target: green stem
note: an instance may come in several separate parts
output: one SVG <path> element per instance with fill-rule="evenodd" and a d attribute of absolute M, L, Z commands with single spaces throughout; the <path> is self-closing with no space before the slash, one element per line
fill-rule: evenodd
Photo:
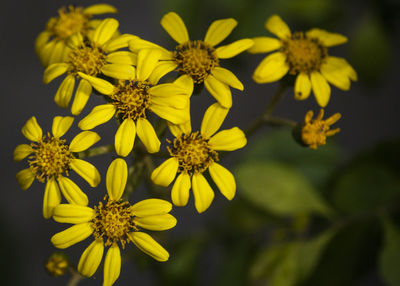
<path fill-rule="evenodd" d="M 78 153 L 79 158 L 84 158 L 96 156 L 106 154 L 111 152 L 115 150 L 113 145 L 103 145 L 105 146 L 101 146 L 89 149 Z"/>
<path fill-rule="evenodd" d="M 71 279 L 68 281 L 67 286 L 76 286 L 78 285 L 80 281 L 84 279 L 84 277 L 78 273 L 75 269 L 71 268 L 70 269 L 71 275 Z"/>

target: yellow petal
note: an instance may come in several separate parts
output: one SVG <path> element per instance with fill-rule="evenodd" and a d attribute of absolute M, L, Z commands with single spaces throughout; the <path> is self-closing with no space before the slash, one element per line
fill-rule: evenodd
<path fill-rule="evenodd" d="M 135 74 L 135 68 L 132 66 L 128 64 L 107 64 L 102 67 L 101 71 L 104 75 L 117 79 L 124 80 L 128 80 L 134 78 Z"/>
<path fill-rule="evenodd" d="M 104 251 L 104 244 L 102 240 L 98 239 L 98 240 L 93 241 L 85 250 L 81 256 L 78 264 L 78 268 L 77 268 L 80 274 L 87 277 L 90 277 L 95 273 L 99 266 L 101 262 Z"/>
<path fill-rule="evenodd" d="M 167 83 L 163 84 L 159 84 L 150 88 L 148 91 L 151 95 L 156 97 L 167 98 L 171 96 L 178 95 L 187 95 L 187 90 L 186 90 L 178 85 L 173 83 Z M 173 106 L 175 104 L 171 102 L 169 105 Z"/>
<path fill-rule="evenodd" d="M 118 28 L 119 24 L 118 21 L 112 18 L 106 18 L 108 19 L 104 19 L 94 32 L 93 40 L 96 44 L 100 46 L 107 42 L 113 35 Z"/>
<path fill-rule="evenodd" d="M 78 224 L 68 228 L 65 230 L 58 233 L 54 235 L 51 239 L 52 244 L 56 247 L 62 249 L 68 248 L 68 247 L 77 243 L 85 239 L 90 236 L 93 232 L 93 228 L 91 227 L 91 223 L 81 223 L 83 224 Z"/>
<path fill-rule="evenodd" d="M 254 45 L 253 40 L 249 39 L 242 39 L 237 41 L 236 41 L 228 45 L 218 47 L 216 50 L 216 55 L 217 53 L 218 58 L 222 59 L 231 58 L 248 49 L 252 46 Z"/>
<path fill-rule="evenodd" d="M 204 82 L 204 84 L 206 88 L 211 94 L 223 107 L 227 108 L 231 108 L 232 104 L 232 97 L 230 89 L 227 85 L 218 80 L 213 76 L 209 75 Z"/>
<path fill-rule="evenodd" d="M 83 11 L 84 14 L 92 15 L 96 15 L 110 13 L 117 13 L 117 9 L 113 6 L 108 4 L 95 4 L 85 8 Z"/>
<path fill-rule="evenodd" d="M 119 156 L 126 157 L 131 151 L 133 147 L 136 134 L 136 127 L 134 122 L 132 119 L 126 118 L 119 127 L 115 135 L 115 147 L 116 151 Z"/>
<path fill-rule="evenodd" d="M 47 219 L 51 218 L 53 215 L 54 208 L 60 204 L 61 200 L 61 194 L 57 183 L 54 178 L 52 178 L 47 181 L 45 189 L 44 197 L 43 202 L 43 216 L 46 220 Z"/>
<path fill-rule="evenodd" d="M 182 135 L 183 132 L 183 134 L 187 134 L 191 133 L 191 125 L 190 118 L 186 123 L 182 124 L 172 124 L 171 122 L 167 122 L 170 132 L 176 137 L 178 137 Z"/>
<path fill-rule="evenodd" d="M 161 214 L 159 215 L 148 216 L 142 217 L 135 217 L 134 219 L 134 223 L 140 227 L 148 230 L 157 231 L 162 231 L 170 229 L 174 227 L 176 227 L 175 226 L 177 222 L 176 218 L 169 214 Z"/>
<path fill-rule="evenodd" d="M 286 39 L 290 37 L 291 36 L 291 32 L 289 28 L 285 22 L 277 15 L 273 15 L 266 21 L 265 25 L 266 29 L 276 36 L 281 39 Z"/>
<path fill-rule="evenodd" d="M 52 51 L 56 43 L 56 40 L 54 39 L 44 45 L 41 49 L 39 55 L 39 57 L 43 66 L 46 67 L 48 66 L 49 61 L 51 54 Z"/>
<path fill-rule="evenodd" d="M 70 64 L 64 63 L 55 63 L 49 66 L 48 66 L 44 72 L 43 79 L 43 83 L 46 84 L 50 83 L 52 80 L 67 72 L 69 65 Z"/>
<path fill-rule="evenodd" d="M 237 21 L 236 20 L 232 18 L 227 18 L 229 19 L 223 19 L 214 21 L 210 26 L 207 31 L 204 41 L 205 42 L 210 45 L 213 46 L 217 45 L 230 35 L 232 31 L 236 26 L 237 25 Z"/>
<path fill-rule="evenodd" d="M 192 177 L 192 186 L 194 197 L 195 203 L 195 207 L 199 214 L 200 213 L 201 213 L 208 209 L 208 208 L 213 200 L 214 196 L 214 193 L 207 181 L 201 173 L 195 173 Z"/>
<path fill-rule="evenodd" d="M 83 38 L 82 34 L 79 32 L 77 32 L 69 37 L 67 41 L 67 45 L 72 49 L 79 49 L 83 44 L 84 39 Z"/>
<path fill-rule="evenodd" d="M 119 52 L 114 52 L 108 55 L 107 56 L 106 58 L 107 62 L 114 64 L 118 64 L 135 65 L 137 64 L 137 55 L 131 52 L 127 51 L 117 51 Z"/>
<path fill-rule="evenodd" d="M 65 43 L 62 41 L 58 41 L 54 47 L 48 60 L 48 65 L 51 65 L 55 63 L 60 63 L 62 59 Z"/>
<path fill-rule="evenodd" d="M 122 158 L 117 158 L 111 163 L 107 171 L 106 178 L 106 186 L 107 192 L 110 198 L 111 199 L 116 201 L 120 199 L 125 189 L 127 181 L 128 174 L 128 170 L 126 162 Z"/>
<path fill-rule="evenodd" d="M 281 47 L 281 43 L 282 42 L 277 39 L 269 37 L 254 37 L 256 38 L 252 38 L 254 45 L 246 51 L 252 54 L 265 53 L 267 53 L 278 49 Z"/>
<path fill-rule="evenodd" d="M 72 124 L 74 120 L 74 118 L 69 116 L 61 117 L 63 116 L 56 116 L 55 118 L 54 116 L 52 127 L 52 133 L 54 137 L 58 138 L 62 136 L 68 131 Z"/>
<path fill-rule="evenodd" d="M 83 79 L 81 79 L 76 92 L 75 95 L 71 108 L 71 113 L 74 115 L 79 115 L 85 106 L 92 92 L 92 86 L 87 80 Z"/>
<path fill-rule="evenodd" d="M 147 80 L 155 68 L 161 56 L 161 53 L 159 49 L 143 49 L 138 52 L 137 59 L 136 78 L 142 81 Z"/>
<path fill-rule="evenodd" d="M 110 286 L 114 284 L 114 283 L 118 278 L 120 274 L 121 264 L 121 257 L 120 250 L 117 244 L 115 242 L 109 249 L 107 252 L 104 263 L 104 271 L 103 286 Z"/>
<path fill-rule="evenodd" d="M 179 164 L 178 159 L 174 157 L 172 157 L 167 160 L 160 165 L 160 166 L 153 170 L 152 174 L 151 175 L 151 180 L 157 185 L 159 185 L 165 187 L 169 186 L 169 185 L 174 179 L 178 170 Z"/>
<path fill-rule="evenodd" d="M 79 122 L 78 127 L 83 130 L 87 130 L 91 129 L 108 121 L 113 117 L 116 111 L 115 105 L 111 104 L 105 104 L 103 105 L 99 105 L 93 108 L 93 110 L 85 117 Z"/>
<path fill-rule="evenodd" d="M 85 74 L 80 72 L 78 72 L 78 75 L 82 78 L 87 80 L 92 86 L 94 88 L 99 92 L 105 95 L 110 95 L 112 94 L 114 90 L 114 86 L 106 80 L 91 76 Z"/>
<path fill-rule="evenodd" d="M 30 168 L 27 168 L 20 171 L 16 174 L 16 176 L 18 183 L 22 190 L 25 190 L 29 188 L 33 182 L 35 178 L 35 174 L 32 172 Z"/>
<path fill-rule="evenodd" d="M 331 93 L 330 87 L 325 78 L 318 72 L 312 72 L 311 75 L 311 80 L 312 88 L 313 92 L 318 104 L 322 107 L 324 107 L 328 104 L 330 96 L 330 91 Z"/>
<path fill-rule="evenodd" d="M 189 96 L 191 96 L 193 92 L 194 88 L 194 84 L 193 79 L 188 75 L 184 74 L 180 76 L 173 82 L 174 84 L 179 86 L 184 89 L 186 94 Z"/>
<path fill-rule="evenodd" d="M 325 63 L 321 65 L 320 71 L 323 76 L 327 81 L 335 86 L 340 89 L 345 90 L 349 90 L 350 88 L 349 68 L 349 64 L 343 59 L 338 58 L 334 57 L 328 57 Z"/>
<path fill-rule="evenodd" d="M 236 185 L 234 177 L 231 172 L 219 164 L 214 162 L 210 165 L 208 169 L 211 176 L 211 177 L 219 189 L 222 194 L 229 200 L 232 200 L 235 195 L 236 189 Z"/>
<path fill-rule="evenodd" d="M 172 188 L 171 193 L 171 198 L 174 205 L 179 206 L 184 206 L 187 204 L 189 197 L 189 191 L 191 187 L 191 183 L 190 176 L 186 173 L 181 173 L 177 178 Z"/>
<path fill-rule="evenodd" d="M 162 26 L 165 30 L 174 40 L 180 44 L 189 41 L 189 38 L 187 30 L 185 25 L 183 21 L 177 14 L 173 12 L 170 12 L 163 16 L 161 20 L 161 24 Z"/>
<path fill-rule="evenodd" d="M 155 102 L 150 106 L 150 110 L 156 114 L 160 117 L 165 119 L 175 124 L 182 124 L 190 120 L 189 108 L 189 104 L 188 103 L 187 108 L 182 109 L 178 109 L 170 106 L 160 105 L 155 103 Z"/>
<path fill-rule="evenodd" d="M 100 136 L 95 132 L 89 131 L 83 131 L 74 137 L 71 142 L 69 146 L 69 150 L 72 152 L 80 152 L 86 150 L 92 146 L 94 144 L 100 140 Z"/>
<path fill-rule="evenodd" d="M 212 71 L 212 75 L 218 80 L 223 83 L 232 87 L 239 90 L 243 91 L 244 88 L 243 85 L 239 80 L 232 72 L 227 69 L 220 67 L 215 67 Z"/>
<path fill-rule="evenodd" d="M 149 255 L 158 261 L 167 261 L 169 257 L 169 253 L 148 234 L 141 232 L 133 232 L 128 234 L 129 237 L 132 241 L 140 250 Z"/>
<path fill-rule="evenodd" d="M 116 37 L 107 42 L 103 47 L 104 50 L 110 52 L 118 50 L 122 48 L 124 48 L 128 47 L 128 43 L 133 39 L 138 37 L 130 34 L 123 34 L 121 35 Z"/>
<path fill-rule="evenodd" d="M 295 93 L 295 99 L 299 100 L 303 100 L 309 97 L 311 90 L 311 84 L 310 79 L 308 74 L 304 73 L 300 73 L 296 78 L 294 89 Z"/>
<path fill-rule="evenodd" d="M 146 119 L 142 118 L 139 118 L 136 123 L 136 128 L 137 134 L 149 153 L 154 153 L 159 151 L 161 143 L 158 138 L 156 133 L 153 127 L 150 122 Z"/>
<path fill-rule="evenodd" d="M 22 133 L 28 140 L 36 142 L 40 141 L 42 138 L 42 130 L 40 126 L 39 126 L 35 117 L 33 116 L 28 120 L 22 128 Z"/>
<path fill-rule="evenodd" d="M 46 30 L 40 33 L 35 40 L 35 52 L 39 55 L 41 50 L 44 46 L 49 40 L 51 36 L 50 32 Z"/>
<path fill-rule="evenodd" d="M 219 103 L 215 103 L 209 107 L 206 111 L 205 113 L 202 121 L 200 133 L 206 138 L 208 138 L 212 136 L 221 126 L 227 115 L 229 111 L 229 109 L 222 107 Z"/>
<path fill-rule="evenodd" d="M 177 65 L 175 62 L 171 61 L 159 61 L 150 75 L 148 79 L 148 80 L 152 85 L 156 85 L 163 76 L 176 69 Z"/>
<path fill-rule="evenodd" d="M 69 203 L 73 204 L 86 206 L 88 203 L 88 199 L 87 197 L 82 191 L 73 181 L 68 178 L 59 175 L 58 180 L 59 185 L 62 193 L 65 198 Z"/>
<path fill-rule="evenodd" d="M 53 217 L 54 220 L 61 223 L 79 224 L 91 221 L 95 217 L 96 213 L 95 210 L 89 207 L 79 205 L 67 204 L 60 204 L 55 207 Z"/>
<path fill-rule="evenodd" d="M 75 84 L 75 76 L 71 74 L 66 77 L 65 78 L 58 89 L 54 98 L 54 100 L 59 107 L 63 108 L 67 108 L 72 96 Z"/>
<path fill-rule="evenodd" d="M 214 150 L 231 151 L 236 150 L 245 146 L 247 142 L 247 140 L 243 131 L 236 127 L 233 127 L 233 128 L 226 130 L 221 131 L 216 134 L 212 137 L 210 138 L 209 143 L 213 148 Z"/>
<path fill-rule="evenodd" d="M 97 168 L 88 162 L 80 159 L 72 159 L 70 163 L 70 167 L 79 175 L 86 181 L 88 182 L 90 186 L 95 187 L 99 184 L 101 179 L 98 171 Z"/>
<path fill-rule="evenodd" d="M 158 89 L 157 90 L 157 95 L 155 95 L 151 94 L 154 92 L 150 91 L 148 92 L 152 95 L 151 99 L 154 104 L 162 106 L 167 106 L 172 107 L 177 109 L 181 109 L 188 108 L 188 106 L 190 102 L 189 96 L 185 94 L 178 94 L 170 93 L 174 91 L 173 90 L 173 89 L 166 87 Z M 168 85 L 173 86 L 173 84 L 162 84 L 164 85 Z M 158 93 L 163 90 L 166 92 L 162 93 Z M 184 90 L 180 89 L 178 89 L 182 92 Z M 157 87 L 160 86 L 159 84 Z"/>
<path fill-rule="evenodd" d="M 172 208 L 172 204 L 169 202 L 164 200 L 158 199 L 145 199 L 135 204 L 130 207 L 131 209 L 132 214 L 137 217 L 143 217 L 157 215 L 165 214 L 170 212 Z"/>
<path fill-rule="evenodd" d="M 306 33 L 307 37 L 314 38 L 318 39 L 324 46 L 329 47 L 338 45 L 343 44 L 347 42 L 347 37 L 337 33 L 331 33 L 321 29 L 315 28 L 310 30 Z"/>
<path fill-rule="evenodd" d="M 276 81 L 281 79 L 289 71 L 289 67 L 286 62 L 286 57 L 282 52 L 277 52 L 270 55 L 263 59 L 256 69 L 253 74 L 253 80 L 257 83 L 268 83 Z"/>
<path fill-rule="evenodd" d="M 167 50 L 160 46 L 149 41 L 144 40 L 138 37 L 135 37 L 129 41 L 129 49 L 133 52 L 137 53 L 139 51 L 143 49 L 151 49 L 156 48 L 154 49 L 159 49 L 161 53 L 161 56 L 160 60 L 173 60 L 173 53 Z"/>
<path fill-rule="evenodd" d="M 31 146 L 27 144 L 19 144 L 15 149 L 13 155 L 14 161 L 17 162 L 22 160 L 32 153 L 33 150 Z"/>

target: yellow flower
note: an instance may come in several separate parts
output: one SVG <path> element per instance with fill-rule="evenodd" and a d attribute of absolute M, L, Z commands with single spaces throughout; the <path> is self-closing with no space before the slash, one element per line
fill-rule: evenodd
<path fill-rule="evenodd" d="M 69 223 L 74 225 L 65 230 L 54 235 L 51 240 L 55 247 L 63 249 L 75 244 L 93 235 L 94 240 L 83 253 L 78 264 L 78 271 L 83 275 L 89 277 L 95 273 L 102 259 L 105 247 L 109 246 L 104 263 L 104 276 L 103 285 L 112 285 L 119 277 L 121 265 L 121 259 L 119 243 L 124 250 L 126 243 L 132 242 L 142 251 L 159 261 L 167 261 L 170 254 L 148 234 L 141 232 L 141 228 L 153 231 L 160 231 L 173 228 L 176 224 L 176 219 L 168 213 L 173 209 L 171 203 L 158 199 L 147 199 L 132 205 L 121 199 L 127 180 L 128 172 L 126 162 L 119 157 L 111 163 L 108 169 L 106 177 L 106 185 L 108 196 L 107 202 L 100 202 L 93 208 L 68 204 L 61 204 L 55 208 L 53 217 L 55 221 L 62 223 Z"/>
<path fill-rule="evenodd" d="M 100 20 L 91 20 L 92 16 L 108 13 L 115 13 L 118 11 L 113 6 L 106 4 L 96 4 L 86 8 L 69 6 L 67 10 L 66 6 L 58 10 L 58 17 L 52 17 L 48 22 L 44 31 L 40 33 L 36 39 L 35 45 L 35 49 L 44 67 L 46 67 L 51 64 L 59 62 L 64 62 L 68 57 L 70 49 L 67 45 L 68 38 L 78 32 L 85 36 L 87 35 L 89 31 L 97 26 Z"/>
<path fill-rule="evenodd" d="M 220 59 L 231 58 L 251 47 L 254 42 L 250 39 L 244 39 L 216 48 L 215 46 L 224 40 L 232 31 L 237 24 L 236 20 L 231 18 L 214 21 L 210 26 L 205 36 L 204 40 L 190 40 L 188 34 L 185 24 L 179 16 L 173 12 L 165 14 L 160 23 L 167 32 L 178 44 L 172 52 L 150 42 L 137 38 L 133 39 L 129 44 L 129 48 L 135 52 L 143 48 L 159 48 L 162 52 L 162 61 L 160 64 L 164 70 L 171 71 L 176 70 L 187 77 L 193 83 L 200 84 L 204 82 L 206 88 L 217 101 L 224 107 L 229 108 L 232 106 L 232 98 L 229 86 L 243 91 L 243 85 L 232 72 L 220 66 Z"/>
<path fill-rule="evenodd" d="M 80 121 L 78 126 L 85 131 L 93 128 L 108 121 L 115 116 L 119 118 L 122 122 L 115 135 L 115 146 L 117 154 L 121 156 L 127 156 L 131 151 L 133 147 L 136 133 L 150 154 L 160 151 L 160 142 L 152 125 L 146 117 L 149 111 L 175 124 L 182 124 L 190 119 L 189 110 L 190 96 L 193 90 L 193 85 L 190 85 L 185 77 L 180 77 L 173 83 L 157 84 L 158 80 L 165 73 L 155 68 L 161 55 L 158 49 L 142 49 L 134 60 L 136 67 L 131 77 L 125 81 L 121 81 L 109 91 L 102 91 L 110 98 L 110 103 L 97 106 L 84 118 Z M 92 84 L 109 84 L 106 81 L 86 75 L 81 76 Z"/>
<path fill-rule="evenodd" d="M 273 15 L 266 21 L 265 26 L 267 30 L 279 38 L 261 37 L 254 38 L 254 46 L 247 50 L 251 53 L 266 53 L 276 51 L 262 60 L 254 72 L 253 76 L 253 80 L 258 83 L 269 83 L 279 80 L 288 73 L 297 76 L 294 89 L 296 100 L 303 100 L 309 97 L 312 88 L 315 97 L 318 103 L 321 107 L 325 107 L 329 102 L 331 90 L 328 83 L 333 85 L 342 90 L 348 90 L 350 87 L 350 80 L 357 81 L 357 74 L 345 59 L 328 55 L 328 48 L 334 46 L 347 42 L 347 38 L 342 35 L 315 28 L 305 32 L 296 32 L 292 34 L 288 27 L 279 16 Z"/>
<path fill-rule="evenodd" d="M 76 79 L 80 80 L 71 109 L 72 115 L 78 115 L 87 103 L 93 87 L 102 92 L 106 92 L 113 88 L 113 84 L 103 81 L 100 86 L 94 79 L 90 83 L 84 76 L 98 77 L 96 76 L 103 75 L 122 80 L 130 78 L 134 73 L 134 69 L 131 65 L 132 57 L 132 53 L 125 51 L 116 52 L 119 48 L 127 47 L 127 42 L 135 36 L 127 34 L 113 37 L 119 25 L 118 20 L 109 18 L 102 21 L 95 30 L 87 35 L 87 39 L 83 37 L 80 33 L 76 33 L 69 38 L 68 44 L 71 49 L 66 62 L 50 64 L 44 72 L 43 81 L 46 85 L 54 79 L 66 73 L 67 75 L 59 87 L 54 99 L 57 104 L 63 108 L 67 108 L 72 96 Z"/>
<path fill-rule="evenodd" d="M 304 144 L 308 146 L 312 149 L 317 149 L 318 146 L 326 145 L 326 137 L 334 135 L 340 131 L 340 128 L 335 128 L 337 129 L 330 130 L 330 126 L 337 122 L 341 118 L 341 114 L 337 113 L 325 120 L 322 120 L 324 115 L 324 111 L 325 110 L 321 109 L 318 115 L 315 119 L 312 119 L 313 115 L 313 111 L 308 111 L 305 117 L 305 121 L 303 126 L 301 130 L 301 137 Z"/>
<path fill-rule="evenodd" d="M 69 144 L 61 137 L 66 133 L 73 123 L 73 117 L 65 117 L 57 116 L 53 118 L 52 131 L 52 135 L 48 134 L 43 136 L 42 128 L 38 125 L 35 117 L 31 117 L 22 128 L 22 133 L 28 140 L 32 141 L 30 145 L 26 144 L 22 144 L 17 146 L 14 152 L 14 161 L 21 161 L 28 156 L 29 167 L 17 173 L 17 179 L 20 186 L 23 190 L 29 189 L 35 178 L 40 182 L 46 182 L 43 204 L 43 216 L 47 219 L 51 217 L 54 209 L 61 201 L 61 192 L 69 203 L 79 205 L 87 205 L 88 201 L 87 197 L 82 191 L 73 181 L 66 177 L 71 169 L 88 182 L 92 187 L 96 187 L 100 182 L 100 175 L 96 168 L 91 164 L 74 156 L 74 153 L 84 151 L 101 139 L 96 132 L 86 131 L 82 132 L 75 136 Z"/>
<path fill-rule="evenodd" d="M 241 148 L 246 145 L 247 140 L 244 133 L 237 127 L 215 133 L 221 126 L 227 114 L 229 109 L 223 108 L 219 103 L 215 103 L 208 108 L 204 116 L 201 126 L 200 132 L 196 131 L 192 133 L 190 122 L 184 125 L 170 125 L 170 129 L 175 138 L 168 149 L 171 157 L 154 170 L 151 176 L 152 181 L 156 184 L 162 186 L 168 186 L 175 178 L 177 174 L 179 174 L 172 188 L 171 195 L 173 204 L 177 206 L 186 206 L 189 196 L 189 190 L 192 188 L 194 196 L 196 210 L 200 213 L 205 211 L 210 205 L 214 197 L 214 193 L 206 179 L 204 178 L 203 174 L 207 169 L 211 177 L 223 195 L 229 200 L 233 199 L 236 191 L 236 184 L 233 175 L 225 168 L 216 162 L 218 161 L 218 155 L 217 151 L 232 151 Z"/>

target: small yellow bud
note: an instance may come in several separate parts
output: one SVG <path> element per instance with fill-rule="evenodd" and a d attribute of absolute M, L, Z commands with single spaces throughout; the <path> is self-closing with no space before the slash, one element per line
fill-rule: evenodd
<path fill-rule="evenodd" d="M 45 267 L 50 276 L 58 277 L 63 275 L 67 272 L 69 265 L 68 257 L 63 253 L 61 252 L 55 252 L 48 258 L 46 262 Z"/>

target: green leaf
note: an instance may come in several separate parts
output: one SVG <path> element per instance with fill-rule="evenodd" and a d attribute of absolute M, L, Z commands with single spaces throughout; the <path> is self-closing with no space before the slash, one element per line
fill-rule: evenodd
<path fill-rule="evenodd" d="M 385 281 L 391 286 L 395 286 L 400 285 L 400 273 L 399 269 L 398 264 L 400 260 L 400 230 L 387 218 L 382 220 L 385 236 L 383 249 L 381 250 L 380 257 L 379 261 L 380 271 Z"/>
<path fill-rule="evenodd" d="M 270 162 L 266 163 L 258 162 L 254 163 L 247 163 L 239 165 L 235 172 L 238 184 L 240 188 L 242 196 L 249 201 L 261 208 L 278 215 L 294 215 L 300 213 L 312 212 L 330 216 L 331 210 L 321 198 L 309 182 L 300 172 L 293 168 L 278 162 Z"/>

